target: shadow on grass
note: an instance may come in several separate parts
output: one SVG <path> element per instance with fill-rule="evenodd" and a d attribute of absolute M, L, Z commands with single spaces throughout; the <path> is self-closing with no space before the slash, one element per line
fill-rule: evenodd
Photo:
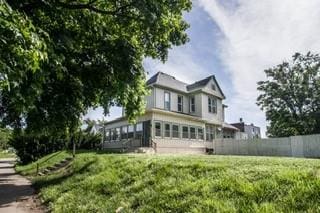
<path fill-rule="evenodd" d="M 92 160 L 86 163 L 81 167 L 79 169 L 73 170 L 71 169 L 65 173 L 60 175 L 45 176 L 45 177 L 37 179 L 34 181 L 33 185 L 37 190 L 43 187 L 47 186 L 56 185 L 60 184 L 67 179 L 70 178 L 75 175 L 84 173 L 88 168 L 96 162 L 96 158 L 95 160 Z"/>

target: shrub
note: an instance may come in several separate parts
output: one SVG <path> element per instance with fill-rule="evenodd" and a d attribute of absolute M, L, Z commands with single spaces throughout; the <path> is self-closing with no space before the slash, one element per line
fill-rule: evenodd
<path fill-rule="evenodd" d="M 10 145 L 13 146 L 16 151 L 16 155 L 19 157 L 21 163 L 24 164 L 34 161 L 50 153 L 64 149 L 66 146 L 65 139 L 63 138 L 56 138 L 48 136 L 37 136 L 22 134 L 18 134 L 20 135 L 14 135 L 10 140 Z"/>
<path fill-rule="evenodd" d="M 10 130 L 6 128 L 0 128 L 0 150 L 5 150 L 9 148 L 9 144 L 8 143 L 11 136 L 11 130 Z"/>
<path fill-rule="evenodd" d="M 10 145 L 16 150 L 16 154 L 19 158 L 21 164 L 26 164 L 30 162 L 34 161 L 48 154 L 68 148 L 72 149 L 73 142 L 75 142 L 77 149 L 96 149 L 101 142 L 101 135 L 97 134 L 97 135 L 80 132 L 74 134 L 70 137 L 64 136 L 56 137 L 58 136 L 44 136 L 46 135 L 39 136 L 31 135 L 22 133 L 14 135 L 10 140 Z"/>

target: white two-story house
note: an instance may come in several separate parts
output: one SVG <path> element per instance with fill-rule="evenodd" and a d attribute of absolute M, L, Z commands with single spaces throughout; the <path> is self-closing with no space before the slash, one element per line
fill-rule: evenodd
<path fill-rule="evenodd" d="M 122 148 L 123 146 L 130 147 L 149 147 L 158 142 L 163 144 L 192 142 L 210 142 L 217 138 L 234 138 L 238 129 L 224 122 L 224 116 L 226 105 L 222 104 L 225 97 L 214 75 L 208 77 L 195 83 L 189 84 L 179 81 L 175 77 L 159 71 L 146 82 L 151 91 L 150 95 L 146 97 L 146 110 L 144 115 L 139 117 L 136 124 L 129 124 L 125 116 L 106 123 L 105 128 L 104 148 Z"/>

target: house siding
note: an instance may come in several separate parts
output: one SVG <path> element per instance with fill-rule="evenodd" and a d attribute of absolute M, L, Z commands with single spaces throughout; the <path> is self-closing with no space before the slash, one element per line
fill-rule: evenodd
<path fill-rule="evenodd" d="M 220 123 L 223 122 L 223 117 L 222 100 L 217 98 L 216 97 L 217 105 L 217 113 L 210 113 L 208 109 L 208 97 L 211 95 L 203 94 L 202 95 L 202 117 L 208 119 L 206 120 L 212 121 L 216 123 Z"/>

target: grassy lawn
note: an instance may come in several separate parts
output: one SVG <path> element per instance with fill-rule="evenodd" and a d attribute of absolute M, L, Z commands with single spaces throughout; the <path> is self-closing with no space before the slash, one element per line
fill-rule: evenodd
<path fill-rule="evenodd" d="M 0 159 L 3 158 L 10 158 L 15 157 L 15 154 L 13 153 L 7 153 L 6 151 L 0 150 Z"/>
<path fill-rule="evenodd" d="M 263 157 L 209 156 L 184 155 L 186 156 L 117 154 L 89 153 L 78 154 L 72 166 L 72 171 L 64 171 L 54 175 L 33 178 L 35 186 L 39 188 L 41 197 L 49 206 L 53 212 L 114 212 L 120 207 L 123 212 L 298 212 L 320 212 L 320 160 L 312 159 L 279 158 Z M 40 160 L 47 165 L 53 164 L 69 154 L 65 152 L 59 152 Z M 29 175 L 33 174 L 35 170 L 35 164 L 20 166 L 16 169 L 24 174 Z"/>

